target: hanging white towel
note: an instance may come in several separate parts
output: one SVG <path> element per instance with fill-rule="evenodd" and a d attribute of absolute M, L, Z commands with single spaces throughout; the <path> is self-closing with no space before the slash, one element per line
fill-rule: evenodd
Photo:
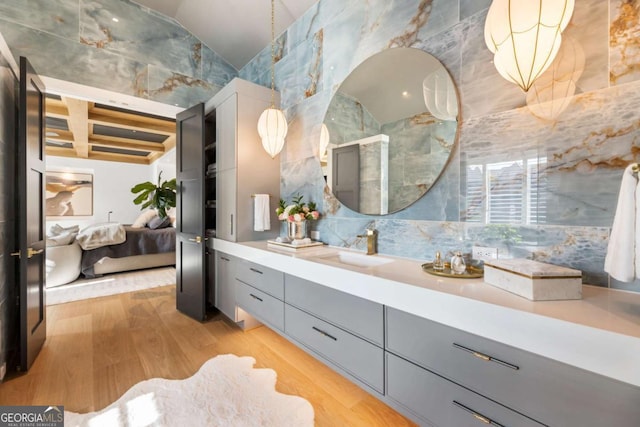
<path fill-rule="evenodd" d="M 270 230 L 270 198 L 269 194 L 256 194 L 254 197 L 254 231 L 266 231 Z"/>
<path fill-rule="evenodd" d="M 624 171 L 619 194 L 618 201 L 608 246 L 604 270 L 617 280 L 624 282 L 631 282 L 640 276 L 640 210 L 638 204 L 640 200 L 640 188 L 637 175 L 632 171 L 633 165 L 629 165 Z"/>

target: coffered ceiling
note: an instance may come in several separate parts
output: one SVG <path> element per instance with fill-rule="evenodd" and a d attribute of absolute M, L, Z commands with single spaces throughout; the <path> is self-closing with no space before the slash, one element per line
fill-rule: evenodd
<path fill-rule="evenodd" d="M 46 155 L 141 164 L 150 164 L 174 147 L 176 142 L 175 120 L 131 111 L 108 105 L 67 97 L 48 95 L 46 99 Z"/>

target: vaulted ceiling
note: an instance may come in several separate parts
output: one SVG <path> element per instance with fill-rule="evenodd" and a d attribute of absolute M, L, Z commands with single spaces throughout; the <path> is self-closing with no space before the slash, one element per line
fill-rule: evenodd
<path fill-rule="evenodd" d="M 171 119 L 140 113 L 106 105 L 73 98 L 48 95 L 46 99 L 46 155 L 143 164 L 150 164 L 176 145 L 175 121 Z"/>
<path fill-rule="evenodd" d="M 237 69 L 241 68 L 271 42 L 271 0 L 134 0 L 135 2 L 154 10 L 174 19 Z M 319 0 L 275 0 L 275 32 L 278 36 L 313 5 Z"/>

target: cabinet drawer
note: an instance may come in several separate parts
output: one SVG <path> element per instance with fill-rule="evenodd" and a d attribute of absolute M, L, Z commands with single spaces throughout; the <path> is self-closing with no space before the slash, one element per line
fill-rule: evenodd
<path fill-rule="evenodd" d="M 387 378 L 387 396 L 419 417 L 439 427 L 477 427 L 483 425 L 526 427 L 541 427 L 542 425 L 526 417 L 500 405 L 428 371 L 387 352 L 386 356 Z"/>
<path fill-rule="evenodd" d="M 236 275 L 237 279 L 277 298 L 281 300 L 284 300 L 284 273 L 267 267 L 244 260 L 241 260 L 238 264 L 236 271 Z"/>
<path fill-rule="evenodd" d="M 548 425 L 601 426 L 605 425 L 628 426 L 640 426 L 640 388 L 626 384 L 456 329 L 429 320 L 387 307 L 386 316 L 386 348 L 390 351 L 541 422 Z"/>
<path fill-rule="evenodd" d="M 351 295 L 290 275 L 285 275 L 285 302 L 291 304 L 320 318 L 365 338 L 382 347 L 383 343 L 383 306 L 379 304 Z"/>
<path fill-rule="evenodd" d="M 384 372 L 383 350 L 364 340 L 285 303 L 285 332 L 298 341 L 313 350 L 358 379 L 380 393 L 384 392 L 383 384 Z"/>
<path fill-rule="evenodd" d="M 270 326 L 278 329 L 284 331 L 284 303 L 281 301 L 242 282 L 236 280 L 236 293 L 237 305 L 256 318 Z"/>

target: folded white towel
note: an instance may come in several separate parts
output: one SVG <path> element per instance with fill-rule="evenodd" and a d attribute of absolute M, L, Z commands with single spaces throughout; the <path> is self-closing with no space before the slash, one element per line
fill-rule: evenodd
<path fill-rule="evenodd" d="M 606 255 L 604 270 L 617 280 L 624 282 L 631 282 L 640 276 L 640 210 L 638 206 L 640 199 L 640 187 L 638 183 L 638 178 L 632 169 L 633 165 L 629 165 L 624 171 L 619 194 L 618 201 Z"/>
<path fill-rule="evenodd" d="M 266 231 L 270 230 L 270 198 L 269 194 L 256 194 L 254 197 L 254 231 Z"/>

